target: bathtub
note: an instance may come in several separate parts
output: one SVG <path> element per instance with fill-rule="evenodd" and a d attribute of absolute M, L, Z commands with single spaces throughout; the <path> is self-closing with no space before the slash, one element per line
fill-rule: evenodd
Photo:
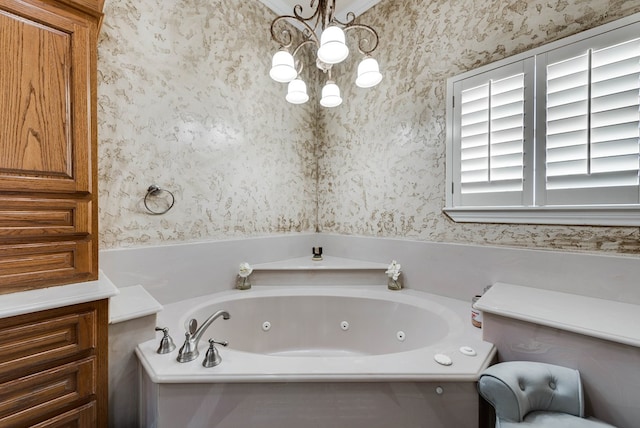
<path fill-rule="evenodd" d="M 162 355 L 156 353 L 160 338 L 139 345 L 135 350 L 143 369 L 141 378 L 141 426 L 150 427 L 335 427 L 479 427 L 479 403 L 475 387 L 478 376 L 495 358 L 495 347 L 481 339 L 481 331 L 470 324 L 470 303 L 411 290 L 390 291 L 382 287 L 303 286 L 262 287 L 246 291 L 228 291 L 166 305 L 158 317 L 158 326 L 168 327 L 179 349 L 189 319 L 196 318 L 200 323 L 217 310 L 226 309 L 232 317 L 228 320 L 217 319 L 204 334 L 199 346 L 200 358 L 188 363 L 177 363 L 178 350 Z M 209 338 L 228 341 L 228 347 L 217 346 L 223 363 L 208 369 L 201 364 L 207 349 Z"/>

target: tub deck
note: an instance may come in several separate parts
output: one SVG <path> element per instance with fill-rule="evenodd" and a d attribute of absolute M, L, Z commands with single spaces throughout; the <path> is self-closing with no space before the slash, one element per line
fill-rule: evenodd
<path fill-rule="evenodd" d="M 288 285 L 280 287 L 260 286 L 248 291 L 232 290 L 166 305 L 158 317 L 158 326 L 168 327 L 178 349 L 169 354 L 160 355 L 156 353 L 160 335 L 155 339 L 138 345 L 136 353 L 149 379 L 157 384 L 214 383 L 315 382 L 389 382 L 408 381 L 431 382 L 475 382 L 482 371 L 489 366 L 495 357 L 496 351 L 493 345 L 482 340 L 482 332 L 470 324 L 470 303 L 458 300 L 411 290 L 391 291 L 379 286 L 343 286 L 317 287 Z M 375 355 L 362 355 L 350 350 L 330 349 L 292 349 L 279 354 L 261 354 L 236 350 L 231 342 L 227 348 L 217 346 L 223 361 L 218 367 L 206 368 L 201 365 L 207 348 L 206 339 L 211 335 L 205 335 L 199 345 L 200 355 L 196 360 L 186 363 L 178 363 L 175 358 L 183 341 L 184 325 L 188 313 L 208 299 L 215 301 L 223 306 L 225 301 L 266 296 L 337 296 L 362 297 L 418 306 L 423 306 L 429 310 L 441 311 L 449 324 L 449 332 L 445 339 L 425 347 L 406 351 Z M 448 366 L 441 365 L 433 359 L 436 354 L 446 354 L 453 363 Z M 472 356 L 460 352 L 460 347 L 471 347 L 477 354 Z M 241 317 L 242 313 L 231 313 L 232 317 Z M 373 336 L 368 340 L 378 340 Z M 216 337 L 218 341 L 226 337 Z"/>

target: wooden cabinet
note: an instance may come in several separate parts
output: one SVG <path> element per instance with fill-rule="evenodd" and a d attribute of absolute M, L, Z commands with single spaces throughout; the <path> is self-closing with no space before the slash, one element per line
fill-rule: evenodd
<path fill-rule="evenodd" d="M 0 124 L 0 272 L 0 294 L 97 279 L 97 137 L 96 105 L 97 35 L 101 19 L 102 0 L 0 0 L 0 105 L 2 109 Z"/>
<path fill-rule="evenodd" d="M 107 300 L 59 308 L 5 319 L 0 324 L 0 427 L 15 427 L 36 426 L 41 427 L 74 426 L 91 428 L 106 426 L 108 382 L 107 371 Z"/>
<path fill-rule="evenodd" d="M 97 36 L 102 17 L 103 0 L 0 0 L 0 294 L 98 279 L 97 210 L 97 115 L 96 86 L 97 64 Z M 101 300 L 8 318 L 0 319 L 0 427 L 107 427 L 107 355 L 108 301 Z"/>

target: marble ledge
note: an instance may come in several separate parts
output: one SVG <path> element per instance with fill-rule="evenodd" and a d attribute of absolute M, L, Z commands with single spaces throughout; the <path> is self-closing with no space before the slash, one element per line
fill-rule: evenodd
<path fill-rule="evenodd" d="M 109 323 L 114 324 L 146 316 L 155 314 L 161 311 L 164 307 L 141 285 L 133 285 L 135 286 L 124 287 L 119 289 L 120 293 L 111 298 L 109 308 L 110 312 Z"/>
<path fill-rule="evenodd" d="M 101 270 L 98 280 L 71 284 L 0 295 L 0 318 L 4 318 L 77 304 L 109 298 L 118 294 L 118 289 Z"/>
<path fill-rule="evenodd" d="M 476 308 L 484 312 L 555 328 L 636 347 L 640 347 L 640 305 L 631 304 L 566 293 L 502 283 L 496 283 L 477 301 Z"/>
<path fill-rule="evenodd" d="M 252 265 L 253 271 L 271 271 L 294 270 L 307 271 L 312 270 L 325 270 L 329 271 L 334 270 L 387 270 L 388 264 L 358 260 L 327 256 L 323 256 L 323 260 L 315 261 L 309 256 Z"/>

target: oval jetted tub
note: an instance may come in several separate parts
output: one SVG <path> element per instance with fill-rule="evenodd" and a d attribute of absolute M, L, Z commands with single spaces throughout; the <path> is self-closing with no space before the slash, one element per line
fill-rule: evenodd
<path fill-rule="evenodd" d="M 168 327 L 178 349 L 168 354 L 156 354 L 159 338 L 140 344 L 135 351 L 144 369 L 143 383 L 143 426 L 189 426 L 196 421 L 204 426 L 300 426 L 309 415 L 320 421 L 332 415 L 323 426 L 354 427 L 353 421 L 359 417 L 370 425 L 383 427 L 389 416 L 399 412 L 407 427 L 424 425 L 411 425 L 410 420 L 420 421 L 422 412 L 437 426 L 436 419 L 443 419 L 444 426 L 476 426 L 478 421 L 478 403 L 474 382 L 496 355 L 493 345 L 481 340 L 481 331 L 471 325 L 469 306 L 467 302 L 410 290 L 392 291 L 379 287 L 307 286 L 285 286 L 281 287 L 256 287 L 248 291 L 228 291 L 166 305 L 158 317 L 158 326 Z M 189 320 L 195 318 L 200 323 L 218 310 L 228 310 L 231 319 L 218 318 L 205 332 L 199 344 L 200 356 L 194 361 L 179 364 L 176 360 Z M 230 343 L 227 347 L 216 345 L 222 359 L 221 365 L 208 368 L 202 366 L 209 338 Z M 267 418 L 262 407 L 271 400 L 278 409 L 286 402 L 292 404 L 280 409 L 276 418 Z M 426 404 L 432 394 L 441 403 L 415 406 L 415 394 Z M 394 392 L 391 385 L 414 385 L 409 393 Z M 176 397 L 190 383 L 188 397 L 198 397 L 194 402 Z M 224 410 L 213 411 L 222 401 L 231 400 L 233 410 L 229 414 L 228 402 Z M 303 419 L 293 404 L 300 400 L 307 410 Z M 335 414 L 335 400 L 343 399 L 339 407 L 344 414 Z M 462 412 L 453 409 L 471 405 L 473 411 Z M 444 397 L 450 397 L 451 412 L 447 412 Z M 377 423 L 370 420 L 371 414 L 378 414 Z M 193 411 L 183 412 L 186 401 Z M 327 393 L 333 404 L 327 409 Z M 359 404 L 352 401 L 356 398 L 365 400 Z M 312 401 L 320 404 L 310 409 Z M 451 419 L 462 425 L 451 425 Z M 408 399 L 414 404 L 401 404 Z M 380 396 L 380 387 L 387 391 Z M 355 386 L 359 394 L 352 395 Z M 194 393 L 200 387 L 202 394 Z"/>

